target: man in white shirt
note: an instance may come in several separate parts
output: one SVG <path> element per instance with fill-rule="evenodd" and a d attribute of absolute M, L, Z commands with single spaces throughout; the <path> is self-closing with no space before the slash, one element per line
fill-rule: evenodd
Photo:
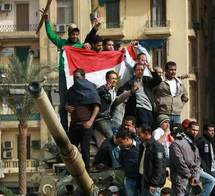
<path fill-rule="evenodd" d="M 160 83 L 155 90 L 155 100 L 157 112 L 159 114 L 165 114 L 169 116 L 171 125 L 175 123 L 181 123 L 181 112 L 185 103 L 189 100 L 187 96 L 187 93 L 185 88 L 181 80 L 176 77 L 176 69 L 177 67 L 175 62 L 170 61 L 166 63 L 165 68 L 165 80 Z"/>

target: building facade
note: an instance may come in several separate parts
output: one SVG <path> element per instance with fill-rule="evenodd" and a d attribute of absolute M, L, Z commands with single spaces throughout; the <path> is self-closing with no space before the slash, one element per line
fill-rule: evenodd
<path fill-rule="evenodd" d="M 90 17 L 90 13 L 101 17 L 102 23 L 98 34 L 105 38 L 109 38 L 127 44 L 133 40 L 138 40 L 143 46 L 147 48 L 152 56 L 152 65 L 164 67 L 165 62 L 174 60 L 177 64 L 177 75 L 190 74 L 189 78 L 184 80 L 190 99 L 183 109 L 182 118 L 192 118 L 197 119 L 201 122 L 207 120 L 214 121 L 214 92 L 211 88 L 215 82 L 213 75 L 214 71 L 214 43 L 215 27 L 213 11 L 214 5 L 214 0 L 200 0 L 198 1 L 192 0 L 90 0 L 52 0 L 50 8 L 48 12 L 54 30 L 62 37 L 67 38 L 67 26 L 74 22 L 80 29 L 80 38 L 83 42 L 86 35 L 91 29 Z M 22 60 L 26 59 L 29 50 L 33 51 L 35 64 L 37 63 L 56 66 L 58 59 L 57 48 L 48 40 L 44 26 L 40 30 L 39 35 L 36 35 L 36 29 L 40 19 L 40 10 L 46 6 L 46 1 L 40 0 L 27 0 L 23 2 L 22 0 L 2 0 L 0 3 L 0 65 L 7 64 L 9 56 L 16 55 Z M 2 168 L 0 173 L 2 182 L 14 183 L 17 179 L 17 122 L 14 117 L 4 113 L 1 108 L 0 136 L 1 164 Z M 39 117 L 35 117 L 30 123 L 28 138 L 28 159 L 29 163 L 28 172 L 29 176 L 39 171 L 36 161 L 40 157 L 46 156 L 43 151 L 42 148 L 50 137 L 45 124 Z"/>

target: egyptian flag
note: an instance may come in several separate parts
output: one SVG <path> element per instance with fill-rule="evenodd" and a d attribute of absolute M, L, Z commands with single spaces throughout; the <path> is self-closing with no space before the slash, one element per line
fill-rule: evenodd
<path fill-rule="evenodd" d="M 120 85 L 124 83 L 129 80 L 130 74 L 132 68 L 126 65 L 125 60 L 128 61 L 135 62 L 136 55 L 134 51 L 132 46 L 128 46 L 125 50 L 125 52 L 121 51 L 104 51 L 98 52 L 91 50 L 76 48 L 69 46 L 65 46 L 63 54 L 64 60 L 64 66 L 67 84 L 67 88 L 71 87 L 73 83 L 73 73 L 77 68 L 81 68 L 85 70 L 86 74 L 86 79 L 94 83 L 98 87 L 106 83 L 105 78 L 106 72 L 112 70 L 116 71 L 119 75 L 120 79 Z"/>

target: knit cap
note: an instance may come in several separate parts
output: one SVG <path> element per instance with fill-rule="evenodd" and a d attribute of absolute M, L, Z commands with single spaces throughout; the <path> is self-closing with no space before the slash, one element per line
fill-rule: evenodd
<path fill-rule="evenodd" d="M 160 125 L 164 122 L 167 121 L 169 122 L 169 116 L 164 114 L 159 114 L 161 115 L 157 116 L 157 124 Z"/>

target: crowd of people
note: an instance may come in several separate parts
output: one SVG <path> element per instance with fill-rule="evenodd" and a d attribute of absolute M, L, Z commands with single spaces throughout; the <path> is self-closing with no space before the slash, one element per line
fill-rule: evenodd
<path fill-rule="evenodd" d="M 108 51 L 117 50 L 114 46 L 114 41 L 110 39 L 103 39 L 96 34 L 100 24 L 97 20 L 94 26 L 86 38 L 84 45 L 78 40 L 79 30 L 76 26 L 68 28 L 68 39 L 63 39 L 54 33 L 49 22 L 48 17 L 46 17 L 45 25 L 48 37 L 60 50 L 59 73 L 60 114 L 61 122 L 70 139 L 71 143 L 79 147 L 87 170 L 89 171 L 91 167 L 90 162 L 90 144 L 93 139 L 98 148 L 98 151 L 93 162 L 93 166 L 99 168 L 121 170 L 123 171 L 123 186 L 118 189 L 115 186 L 115 193 L 110 195 L 145 196 L 171 196 L 200 195 L 204 196 L 215 195 L 214 187 L 215 183 L 215 167 L 214 124 L 205 124 L 203 130 L 203 136 L 199 137 L 199 126 L 197 121 L 186 119 L 182 122 L 181 113 L 184 105 L 189 99 L 185 88 L 181 79 L 176 76 L 177 64 L 172 61 L 166 62 L 164 71 L 159 67 L 150 66 L 150 56 L 145 48 L 144 48 L 136 41 L 131 43 L 137 53 L 137 58 L 135 63 L 129 65 L 131 76 L 124 84 L 120 83 L 120 77 L 116 71 L 111 70 L 106 73 L 106 84 L 99 87 L 87 80 L 85 70 L 78 68 L 73 72 L 74 84 L 67 91 L 64 69 L 64 60 L 62 56 L 62 50 L 63 46 L 68 45 L 89 50 L 102 51 Z M 166 181 L 169 177 L 171 181 L 171 186 L 165 187 Z M 101 191 L 100 195 L 108 195 L 109 189 L 105 193 Z M 68 124 L 68 111 L 71 117 Z"/>

